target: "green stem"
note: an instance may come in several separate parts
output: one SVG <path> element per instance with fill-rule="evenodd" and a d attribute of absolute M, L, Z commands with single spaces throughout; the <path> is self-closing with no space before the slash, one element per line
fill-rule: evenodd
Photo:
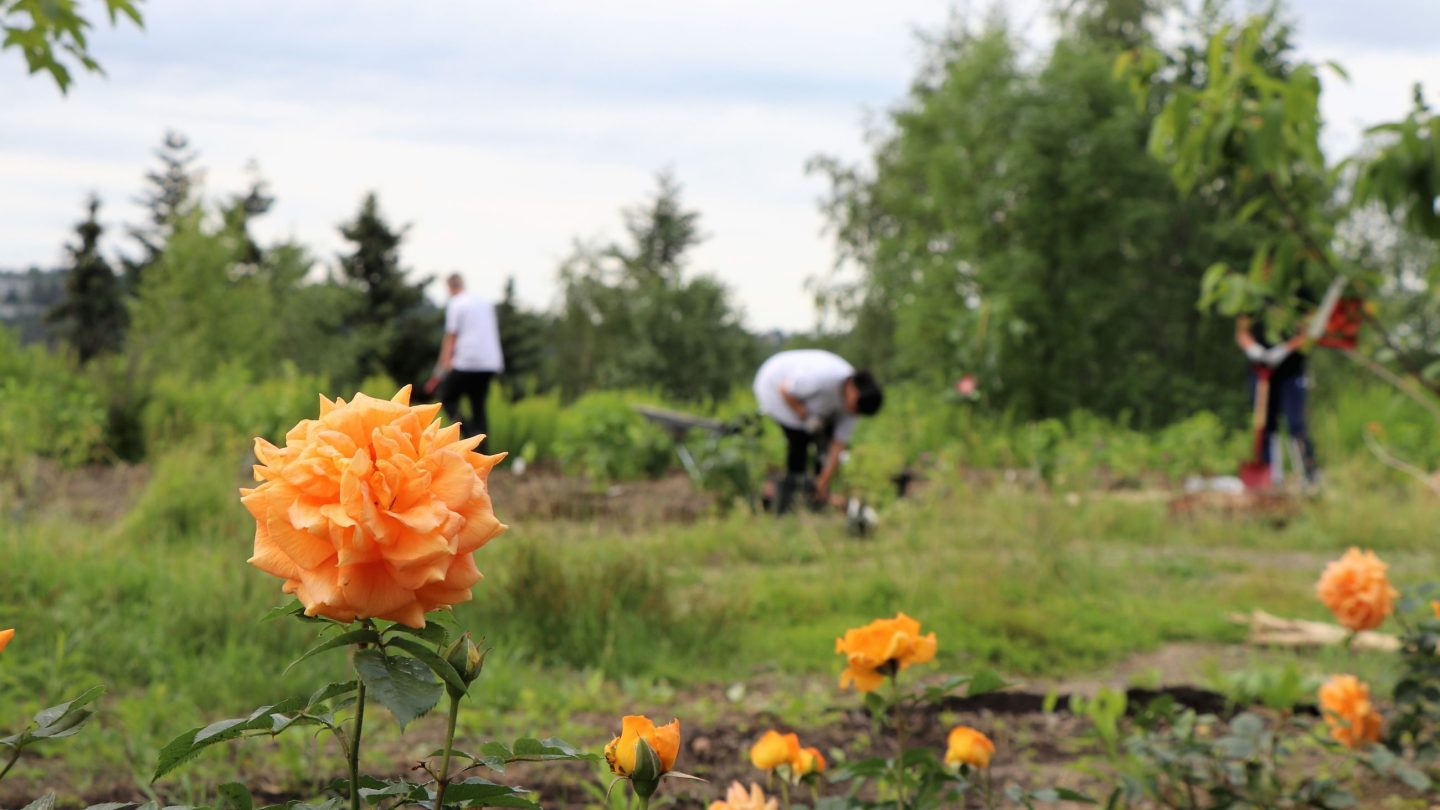
<path fill-rule="evenodd" d="M 789 785 L 789 781 L 786 779 L 781 779 L 780 786 L 782 797 L 782 806 L 783 810 L 790 810 L 791 804 Z"/>
<path fill-rule="evenodd" d="M 3 769 L 0 769 L 0 779 L 4 778 L 18 760 L 22 749 L 18 746 L 13 749 L 13 753 Z"/>
<path fill-rule="evenodd" d="M 636 796 L 638 806 L 638 810 L 648 810 L 649 801 L 649 797 L 636 794 Z"/>
<path fill-rule="evenodd" d="M 459 708 L 459 697 L 450 693 L 450 702 L 445 745 L 440 774 L 438 780 L 434 810 L 442 810 L 443 800 L 449 780 L 451 759 Z"/>
<path fill-rule="evenodd" d="M 359 761 L 366 700 L 366 687 L 363 679 L 359 679 L 357 689 L 355 724 L 354 732 L 349 750 L 348 763 L 350 782 L 350 810 L 360 810 Z"/>
<path fill-rule="evenodd" d="M 897 807 L 901 810 L 905 807 L 905 776 L 903 764 L 906 745 L 906 738 L 903 711 L 903 701 L 898 682 L 898 672 L 890 675 L 894 700 L 893 709 L 896 731 L 897 753 L 894 767 Z"/>

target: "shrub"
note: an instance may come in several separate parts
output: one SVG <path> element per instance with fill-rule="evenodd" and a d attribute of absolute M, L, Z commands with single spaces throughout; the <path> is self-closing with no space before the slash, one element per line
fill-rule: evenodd
<path fill-rule="evenodd" d="M 27 457 L 36 456 L 54 459 L 67 466 L 73 466 L 93 460 L 102 453 L 105 410 L 83 377 L 60 358 L 52 356 L 39 346 L 20 347 L 14 335 L 0 328 L 0 400 L 5 404 L 0 410 L 0 472 L 14 472 Z"/>
<path fill-rule="evenodd" d="M 668 436 L 637 413 L 621 394 L 598 391 L 583 397 L 561 415 L 556 444 L 557 457 L 568 469 L 583 473 L 596 482 L 610 482 L 659 477 L 670 467 L 673 445 Z"/>

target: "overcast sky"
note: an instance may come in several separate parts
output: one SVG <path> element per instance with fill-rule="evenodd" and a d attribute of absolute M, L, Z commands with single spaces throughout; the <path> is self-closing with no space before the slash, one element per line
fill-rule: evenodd
<path fill-rule="evenodd" d="M 82 76 L 66 98 L 44 77 L 27 78 L 14 50 L 0 57 L 0 268 L 56 265 L 89 191 L 102 195 L 111 251 L 130 250 L 118 226 L 141 219 L 133 201 L 165 129 L 183 131 L 201 153 L 210 196 L 242 190 L 247 162 L 256 160 L 279 202 L 256 227 L 262 239 L 299 238 L 328 262 L 341 246 L 335 227 L 353 214 L 366 190 L 378 190 L 383 212 L 396 223 L 411 223 L 402 258 L 417 273 L 463 272 L 478 290 L 494 295 L 513 274 L 523 300 L 542 306 L 553 299 L 555 270 L 575 239 L 619 236 L 621 208 L 646 198 L 660 168 L 674 169 L 709 238 L 695 256 L 695 268 L 715 272 L 735 289 L 752 328 L 807 329 L 815 319 L 805 280 L 829 272 L 834 253 L 815 204 L 826 185 L 803 167 L 817 153 L 863 158 L 865 124 L 902 97 L 923 51 L 915 32 L 942 30 L 954 4 L 945 0 L 623 0 L 548 2 L 333 0 L 146 0 L 147 30 L 97 31 L 92 44 L 110 77 Z M 1364 126 L 1405 114 L 1414 82 L 1440 88 L 1440 3 L 1429 0 L 1292 0 L 1302 57 L 1343 63 L 1352 83 L 1327 82 L 1323 103 L 1331 152 L 1353 149 Z M 1053 34 L 1041 0 L 1004 2 L 1011 19 L 1037 47 Z"/>

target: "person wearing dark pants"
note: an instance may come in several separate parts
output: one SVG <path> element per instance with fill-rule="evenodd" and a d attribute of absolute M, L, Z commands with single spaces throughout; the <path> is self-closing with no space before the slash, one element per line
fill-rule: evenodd
<path fill-rule="evenodd" d="M 762 412 L 779 424 L 787 439 L 786 474 L 778 489 L 776 502 L 778 514 L 789 512 L 808 471 L 815 474 L 815 497 L 822 501 L 828 499 L 830 483 L 860 416 L 869 416 L 878 412 L 883 402 L 882 390 L 870 372 L 855 369 L 847 362 L 833 353 L 820 350 L 794 350 L 776 354 L 763 363 L 755 378 L 754 392 Z"/>
<path fill-rule="evenodd" d="M 447 283 L 451 297 L 445 309 L 445 332 L 435 376 L 426 387 L 432 394 L 437 383 L 442 386 L 440 397 L 443 409 L 450 419 L 461 423 L 462 436 L 468 437 L 487 434 L 488 430 L 486 402 L 491 381 L 504 367 L 496 310 L 494 303 L 464 290 L 464 280 L 457 272 L 448 276 Z M 462 419 L 460 406 L 462 398 L 470 404 L 470 419 Z M 487 450 L 488 439 L 479 449 Z"/>
<path fill-rule="evenodd" d="M 1290 438 L 1298 450 L 1301 470 L 1306 486 L 1315 487 L 1320 481 L 1314 445 L 1309 434 L 1306 415 L 1309 384 L 1304 349 L 1308 340 L 1303 333 L 1272 345 L 1263 320 L 1257 317 L 1241 316 L 1237 323 L 1236 341 L 1251 362 L 1250 389 L 1253 400 L 1258 387 L 1256 368 L 1263 367 L 1271 368 L 1266 418 L 1261 445 L 1261 461 L 1272 465 L 1273 470 L 1279 470 L 1272 457 L 1280 420 L 1283 415 Z"/>
<path fill-rule="evenodd" d="M 453 421 L 461 421 L 462 435 L 468 437 L 481 434 L 488 435 L 487 404 L 488 393 L 495 374 L 490 371 L 470 371 L 452 370 L 445 378 L 441 386 L 441 401 L 443 410 Z M 468 402 L 471 418 L 464 421 L 460 419 L 462 399 Z"/>

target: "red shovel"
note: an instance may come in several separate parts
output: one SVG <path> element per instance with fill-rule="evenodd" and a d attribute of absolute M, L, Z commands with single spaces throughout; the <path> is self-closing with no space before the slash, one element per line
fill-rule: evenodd
<path fill-rule="evenodd" d="M 1253 460 L 1242 463 L 1238 474 L 1246 490 L 1256 490 L 1269 488 L 1272 480 L 1269 462 L 1264 461 L 1265 430 L 1267 421 L 1270 380 L 1274 369 L 1263 365 L 1257 365 L 1253 368 L 1257 378 L 1256 385 L 1253 423 L 1255 435 Z"/>

